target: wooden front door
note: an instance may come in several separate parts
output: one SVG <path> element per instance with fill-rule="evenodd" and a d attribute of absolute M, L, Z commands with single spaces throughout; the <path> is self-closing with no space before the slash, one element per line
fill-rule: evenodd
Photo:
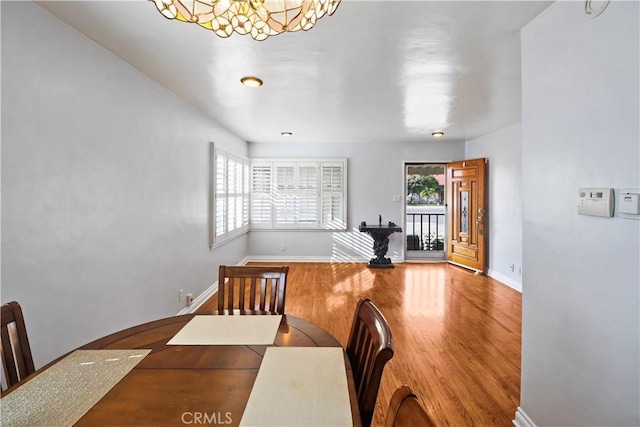
<path fill-rule="evenodd" d="M 485 174 L 486 158 L 460 161 L 447 164 L 446 184 L 447 202 L 447 259 L 451 262 L 484 273 L 485 265 L 485 228 L 486 218 L 485 195 Z"/>

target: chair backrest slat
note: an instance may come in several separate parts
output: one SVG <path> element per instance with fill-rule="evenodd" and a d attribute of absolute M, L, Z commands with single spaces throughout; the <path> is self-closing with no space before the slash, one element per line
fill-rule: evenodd
<path fill-rule="evenodd" d="M 33 360 L 21 307 L 16 301 L 1 305 L 1 319 L 0 340 L 2 347 L 2 367 L 7 387 L 9 387 L 23 379 L 35 371 Z"/>
<path fill-rule="evenodd" d="M 285 266 L 227 266 L 221 265 L 219 270 L 218 307 L 219 313 L 236 309 L 245 310 L 255 310 L 266 311 L 277 314 L 284 314 L 287 276 L 289 267 Z"/>
<path fill-rule="evenodd" d="M 234 278 L 228 278 L 230 279 L 226 282 L 228 286 L 227 287 L 227 293 L 228 305 L 233 305 L 234 297 L 234 288 L 235 290 Z"/>
<path fill-rule="evenodd" d="M 260 310 L 265 310 L 265 306 L 266 296 L 267 279 L 262 277 L 261 281 L 260 294 Z"/>
<path fill-rule="evenodd" d="M 358 303 L 354 317 L 346 351 L 352 366 L 361 418 L 363 427 L 368 427 L 371 422 L 384 367 L 393 356 L 393 341 L 391 331 L 387 321 L 374 304 L 368 299 L 361 299 Z"/>
<path fill-rule="evenodd" d="M 256 305 L 256 286 L 257 286 L 255 277 L 254 278 L 253 276 L 249 282 L 249 307 L 255 307 Z M 239 307 L 243 310 L 244 310 L 244 305 L 243 307 Z"/>
<path fill-rule="evenodd" d="M 276 306 L 277 298 L 276 300 L 277 288 L 277 284 L 275 280 L 270 278 L 269 282 L 271 283 L 269 307 L 269 311 L 274 312 L 276 311 Z"/>
<path fill-rule="evenodd" d="M 245 306 L 245 302 L 246 286 L 246 282 L 245 278 L 240 278 L 239 295 L 239 308 L 244 310 Z"/>

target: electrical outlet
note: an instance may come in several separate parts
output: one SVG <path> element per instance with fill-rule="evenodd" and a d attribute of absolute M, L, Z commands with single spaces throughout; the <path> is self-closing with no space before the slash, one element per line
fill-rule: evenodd
<path fill-rule="evenodd" d="M 180 303 L 183 299 L 183 294 L 184 290 L 182 289 L 181 288 L 178 292 L 178 300 Z"/>
<path fill-rule="evenodd" d="M 515 266 L 516 265 L 512 264 L 510 265 L 510 269 L 513 273 L 514 272 Z"/>
<path fill-rule="evenodd" d="M 281 244 L 280 249 L 280 251 L 284 251 L 286 250 L 286 246 L 285 244 Z"/>

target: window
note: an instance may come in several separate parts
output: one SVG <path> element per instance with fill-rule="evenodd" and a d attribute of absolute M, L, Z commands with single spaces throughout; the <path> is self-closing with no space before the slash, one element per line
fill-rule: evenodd
<path fill-rule="evenodd" d="M 254 159 L 251 166 L 251 228 L 256 229 L 319 229 L 342 230 L 346 229 L 346 159 L 321 161 L 308 159 L 298 160 Z"/>
<path fill-rule="evenodd" d="M 232 155 L 216 148 L 212 145 L 212 163 L 213 167 L 212 176 L 212 229 L 210 233 L 210 246 L 221 243 L 234 236 L 249 231 L 249 204 L 250 200 L 249 183 L 249 161 Z"/>

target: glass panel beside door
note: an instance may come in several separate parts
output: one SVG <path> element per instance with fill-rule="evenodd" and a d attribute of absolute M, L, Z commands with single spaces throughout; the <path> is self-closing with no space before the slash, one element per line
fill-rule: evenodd
<path fill-rule="evenodd" d="M 445 233 L 446 227 L 445 212 L 445 192 L 444 187 L 446 179 L 445 172 L 445 164 L 427 163 L 406 163 L 405 168 L 406 200 L 406 210 L 405 227 L 407 239 L 406 246 L 406 259 L 413 260 L 428 259 L 433 260 L 445 260 Z"/>

